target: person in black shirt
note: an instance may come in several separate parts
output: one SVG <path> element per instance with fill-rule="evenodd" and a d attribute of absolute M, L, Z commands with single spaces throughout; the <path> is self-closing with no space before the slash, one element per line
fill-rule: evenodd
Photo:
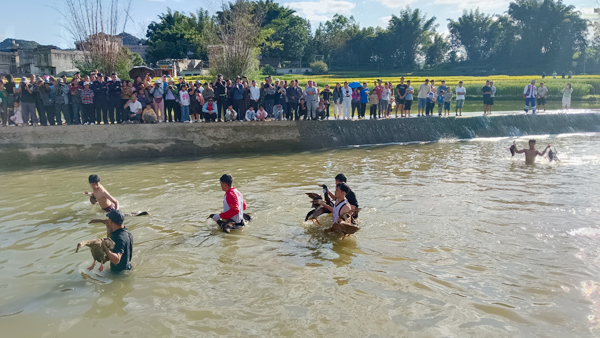
<path fill-rule="evenodd" d="M 228 101 L 226 82 L 223 79 L 222 74 L 218 74 L 217 78 L 213 84 L 214 93 L 217 103 L 217 111 L 218 121 L 222 121 L 224 118 Z"/>
<path fill-rule="evenodd" d="M 400 82 L 401 83 L 396 86 L 395 98 L 396 102 L 395 115 L 396 119 L 398 116 L 398 109 L 400 108 L 401 113 L 401 117 L 404 117 L 404 110 L 406 91 L 408 87 L 408 85 L 404 83 L 404 77 L 401 77 Z"/>
<path fill-rule="evenodd" d="M 107 226 L 107 237 L 111 238 L 115 244 L 114 248 L 112 250 L 108 248 L 108 241 L 102 241 L 102 246 L 110 261 L 110 268 L 112 272 L 119 272 L 132 269 L 131 261 L 132 257 L 133 236 L 124 225 L 124 221 L 125 215 L 119 210 L 114 210 L 105 215 L 109 218 L 105 223 Z"/>
<path fill-rule="evenodd" d="M 488 79 L 485 86 L 482 89 L 483 98 L 484 110 L 484 115 L 486 115 L 491 112 L 491 89 L 490 82 Z"/>
<path fill-rule="evenodd" d="M 98 74 L 96 80 L 92 83 L 91 88 L 95 94 L 93 99 L 96 113 L 96 123 L 99 124 L 103 120 L 105 125 L 108 124 L 108 112 L 109 108 L 108 93 L 108 87 L 106 83 L 102 74 Z"/>
<path fill-rule="evenodd" d="M 359 208 L 358 202 L 355 193 L 354 193 L 351 188 L 348 193 L 346 195 L 346 199 L 350 205 L 351 209 L 355 209 Z M 338 174 L 335 178 L 335 182 L 336 186 L 341 183 L 346 183 L 347 185 L 347 177 L 343 174 Z M 323 193 L 325 194 L 329 194 L 331 198 L 335 198 L 334 194 L 328 190 L 327 186 L 323 186 Z"/>
<path fill-rule="evenodd" d="M 327 84 L 326 83 L 324 90 L 320 92 L 320 94 L 322 97 L 324 101 L 326 109 L 326 119 L 330 118 L 329 117 L 330 109 L 330 101 L 333 94 L 331 90 L 330 91 L 330 86 Z"/>
<path fill-rule="evenodd" d="M 122 86 L 121 82 L 118 78 L 116 73 L 112 73 L 110 81 L 107 83 L 109 98 L 108 115 L 110 119 L 111 123 L 117 122 L 119 125 L 122 121 L 122 109 L 121 98 Z"/>

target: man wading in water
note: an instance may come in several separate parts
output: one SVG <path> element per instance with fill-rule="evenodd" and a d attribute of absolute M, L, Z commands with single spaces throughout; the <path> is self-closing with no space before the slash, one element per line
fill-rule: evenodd
<path fill-rule="evenodd" d="M 230 230 L 237 229 L 245 225 L 244 217 L 243 213 L 247 206 L 242 194 L 238 190 L 233 187 L 233 180 L 232 176 L 228 174 L 224 174 L 220 179 L 221 189 L 226 192 L 223 204 L 223 213 L 213 215 L 213 220 L 217 222 L 221 220 L 233 220 L 234 222 L 233 227 L 223 223 L 222 228 L 223 232 L 230 233 Z"/>
<path fill-rule="evenodd" d="M 89 175 L 89 184 L 93 191 L 91 194 L 97 201 L 100 206 L 107 212 L 119 209 L 119 202 L 109 194 L 105 188 L 100 184 L 100 180 L 98 175 Z M 89 194 L 86 190 L 85 193 L 87 195 Z"/>
<path fill-rule="evenodd" d="M 544 156 L 546 152 L 550 146 L 548 143 L 547 147 L 541 153 L 535 149 L 536 140 L 532 139 L 530 140 L 529 141 L 529 149 L 525 149 L 517 150 L 515 147 L 515 153 L 525 153 L 526 158 L 525 163 L 528 164 L 534 164 L 535 162 L 536 156 Z"/>

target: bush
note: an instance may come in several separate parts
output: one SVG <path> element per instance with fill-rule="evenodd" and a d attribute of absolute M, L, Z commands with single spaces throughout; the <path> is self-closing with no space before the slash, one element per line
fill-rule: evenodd
<path fill-rule="evenodd" d="M 317 74 L 315 75 L 322 74 L 326 74 L 328 71 L 328 65 L 323 61 L 315 61 L 309 64 L 312 70 L 312 74 Z"/>
<path fill-rule="evenodd" d="M 276 75 L 276 69 L 272 66 L 268 64 L 263 67 L 262 72 L 263 75 Z"/>

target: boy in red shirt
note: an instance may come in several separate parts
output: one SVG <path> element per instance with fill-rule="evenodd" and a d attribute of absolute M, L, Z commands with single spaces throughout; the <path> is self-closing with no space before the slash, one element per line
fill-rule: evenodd
<path fill-rule="evenodd" d="M 213 220 L 217 222 L 222 219 L 225 220 L 231 220 L 234 222 L 233 226 L 227 224 L 227 222 L 222 223 L 221 227 L 224 232 L 228 233 L 232 230 L 240 228 L 245 225 L 243 214 L 247 206 L 242 194 L 232 186 L 233 180 L 232 176 L 228 174 L 224 174 L 220 179 L 221 188 L 225 193 L 223 204 L 223 213 L 213 215 Z"/>

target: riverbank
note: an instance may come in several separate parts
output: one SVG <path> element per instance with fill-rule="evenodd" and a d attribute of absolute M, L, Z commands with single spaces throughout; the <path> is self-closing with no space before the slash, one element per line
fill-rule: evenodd
<path fill-rule="evenodd" d="M 401 119 L 349 121 L 332 120 L 326 121 L 275 121 L 260 123 L 226 123 L 131 125 L 64 126 L 34 127 L 8 127 L 0 129 L 0 164 L 13 165 L 52 163 L 100 163 L 105 160 L 132 159 L 145 159 L 159 157 L 174 157 L 183 158 L 202 155 L 261 154 L 345 147 L 357 145 L 414 142 L 431 142 L 446 138 L 467 139 L 478 137 L 494 137 L 583 132 L 600 132 L 600 113 L 587 113 L 522 115 L 506 115 L 438 118 L 432 117 Z"/>

